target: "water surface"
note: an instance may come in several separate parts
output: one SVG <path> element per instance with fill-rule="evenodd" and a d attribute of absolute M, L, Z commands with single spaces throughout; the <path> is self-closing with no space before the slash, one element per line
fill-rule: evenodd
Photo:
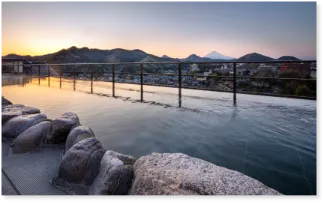
<path fill-rule="evenodd" d="M 93 90 L 94 94 L 90 94 L 90 81 L 77 81 L 74 89 L 73 81 L 64 80 L 60 89 L 59 80 L 51 78 L 49 88 L 47 79 L 42 79 L 38 86 L 38 79 L 23 85 L 2 86 L 2 95 L 14 102 L 36 107 L 53 119 L 68 111 L 77 113 L 83 125 L 91 127 L 105 148 L 138 157 L 154 152 L 180 152 L 244 173 L 285 194 L 316 194 L 316 101 L 297 99 L 250 95 L 237 94 L 237 104 L 233 105 L 233 94 L 196 90 L 182 90 L 182 108 L 178 108 L 178 89 L 152 86 L 144 86 L 144 103 L 139 102 L 140 94 L 138 85 L 116 84 L 116 91 L 117 99 L 112 97 L 111 83 L 95 81 Z"/>

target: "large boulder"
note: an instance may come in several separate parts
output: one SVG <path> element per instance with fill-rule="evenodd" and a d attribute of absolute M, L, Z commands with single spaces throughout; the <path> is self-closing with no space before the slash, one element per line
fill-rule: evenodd
<path fill-rule="evenodd" d="M 8 111 L 10 112 L 2 112 L 2 125 L 3 125 L 9 120 L 17 116 L 23 115 L 22 114 L 22 112 L 18 111 L 14 112 Z"/>
<path fill-rule="evenodd" d="M 66 138 L 65 149 L 65 153 L 74 145 L 82 140 L 92 137 L 96 137 L 95 136 L 91 128 L 84 126 L 80 126 L 76 127 L 72 130 L 71 131 L 68 135 L 67 140 Z"/>
<path fill-rule="evenodd" d="M 168 153 L 161 154 L 153 153 L 153 154 L 141 157 L 137 160 L 133 166 L 134 172 L 134 179 L 130 194 L 135 195 L 280 195 L 280 193 L 266 186 L 260 182 L 239 172 L 215 165 L 197 158 L 195 158 L 179 153 L 172 154 Z"/>
<path fill-rule="evenodd" d="M 62 114 L 62 116 L 54 120 L 53 120 L 51 128 L 49 133 L 46 138 L 47 140 L 48 141 L 53 144 L 58 144 L 63 143 L 66 141 L 67 137 L 71 130 L 80 125 L 80 122 L 78 117 L 75 113 L 69 112 Z"/>
<path fill-rule="evenodd" d="M 95 179 L 89 191 L 89 195 L 126 195 L 132 184 L 133 172 L 132 166 L 124 163 L 118 157 L 116 152 L 111 151 L 107 151 L 104 155 L 101 160 L 99 172 L 98 176 Z"/>
<path fill-rule="evenodd" d="M 50 121 L 43 121 L 29 128 L 20 134 L 14 141 L 11 146 L 14 154 L 20 153 L 24 153 L 37 150 L 40 147 L 46 136 L 50 127 L 51 123 Z"/>
<path fill-rule="evenodd" d="M 8 109 L 13 109 L 22 108 L 26 106 L 22 104 L 9 104 L 11 105 L 6 105 L 2 106 L 2 112 L 4 112 L 6 108 L 6 111 L 8 111 Z"/>
<path fill-rule="evenodd" d="M 40 110 L 36 108 L 32 107 L 30 107 L 20 104 L 14 104 L 12 105 L 8 105 L 3 107 L 2 112 L 22 112 L 23 115 L 29 114 L 33 114 L 40 113 Z"/>
<path fill-rule="evenodd" d="M 21 104 L 16 104 L 12 105 L 7 105 L 2 107 L 2 125 L 9 120 L 15 117 L 20 115 L 35 114 L 40 113 L 40 110 L 36 108 L 32 107 L 28 107 Z"/>
<path fill-rule="evenodd" d="M 13 103 L 11 102 L 2 96 L 2 106 L 9 105 L 11 105 Z"/>
<path fill-rule="evenodd" d="M 93 137 L 81 141 L 72 146 L 66 153 L 63 157 L 60 164 L 58 174 L 52 181 L 53 185 L 65 191 L 70 194 L 76 194 L 80 195 L 84 194 L 88 194 L 88 188 L 93 182 L 99 171 L 100 163 L 101 159 L 104 154 L 104 150 L 101 144 L 97 139 Z"/>
<path fill-rule="evenodd" d="M 45 114 L 32 114 L 28 115 L 23 115 L 17 116 L 11 119 L 5 123 L 2 127 L 2 136 L 4 137 L 15 138 L 19 136 L 19 135 L 30 127 L 39 123 L 43 121 L 47 118 Z"/>

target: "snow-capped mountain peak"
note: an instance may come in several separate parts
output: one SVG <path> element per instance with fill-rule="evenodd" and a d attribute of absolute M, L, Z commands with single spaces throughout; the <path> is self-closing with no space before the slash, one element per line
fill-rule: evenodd
<path fill-rule="evenodd" d="M 215 59 L 222 59 L 227 60 L 234 59 L 233 57 L 227 56 L 224 55 L 215 51 L 213 51 L 211 52 L 205 56 L 206 58 Z"/>

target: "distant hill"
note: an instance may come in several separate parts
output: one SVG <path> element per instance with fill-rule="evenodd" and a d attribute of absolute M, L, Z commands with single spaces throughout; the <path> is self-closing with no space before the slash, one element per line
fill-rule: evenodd
<path fill-rule="evenodd" d="M 10 54 L 3 57 L 14 58 L 26 58 L 30 60 L 37 61 L 45 61 L 48 63 L 88 63 L 123 62 L 188 62 L 219 62 L 232 60 L 234 59 L 213 59 L 206 57 L 201 57 L 195 54 L 192 54 L 186 58 L 180 59 L 176 58 L 172 58 L 166 55 L 164 55 L 161 57 L 150 54 L 138 49 L 133 50 L 129 50 L 118 48 L 109 50 L 93 49 L 87 47 L 79 48 L 72 46 L 72 47 L 55 52 L 44 55 L 38 56 L 22 56 L 15 54 Z M 253 61 L 271 61 L 276 59 L 257 53 L 251 53 L 241 57 L 235 60 L 244 62 Z M 151 64 L 145 66 L 147 70 L 151 67 L 154 69 L 158 69 L 162 67 L 177 67 L 175 66 L 167 65 L 161 66 L 157 64 Z M 281 56 L 278 60 L 299 60 L 298 58 L 291 56 Z M 222 55 L 217 52 L 211 52 L 210 55 L 217 56 Z"/>
<path fill-rule="evenodd" d="M 180 60 L 182 60 L 182 61 L 197 62 L 207 61 L 211 60 L 208 58 L 204 58 L 196 55 L 196 54 L 192 54 L 186 58 Z"/>
<path fill-rule="evenodd" d="M 215 62 L 230 61 L 227 59 L 213 59 L 205 57 L 201 57 L 195 54 L 192 54 L 186 58 L 180 59 L 180 61 L 185 62 Z"/>
<path fill-rule="evenodd" d="M 63 49 L 57 52 L 50 54 L 39 56 L 33 57 L 39 60 L 45 61 L 48 63 L 65 63 L 90 62 L 88 63 L 95 62 L 138 62 L 145 58 L 145 57 L 150 56 L 160 58 L 150 54 L 148 54 L 143 51 L 137 49 L 135 50 L 127 50 L 118 48 L 110 50 L 90 49 L 86 47 L 82 48 L 78 48 L 74 46 L 68 49 Z"/>
<path fill-rule="evenodd" d="M 129 50 L 118 48 L 110 50 L 90 49 L 86 47 L 80 48 L 73 46 L 72 47 L 55 52 L 44 55 L 36 56 L 30 57 L 32 56 L 22 56 L 14 54 L 10 54 L 2 58 L 26 58 L 33 61 L 46 61 L 46 63 L 59 63 L 57 64 L 64 63 L 92 63 L 97 62 L 95 63 L 116 62 L 144 62 L 147 58 L 151 58 L 155 62 L 163 62 L 172 61 L 177 62 L 179 60 L 168 57 L 160 57 L 150 54 L 138 49 L 133 50 Z"/>
<path fill-rule="evenodd" d="M 299 61 L 301 60 L 293 56 L 282 56 L 277 59 L 278 60 L 288 60 L 291 61 L 289 60 L 294 61 Z"/>
<path fill-rule="evenodd" d="M 9 54 L 3 57 L 6 58 L 19 59 L 24 58 L 32 58 L 32 57 L 28 55 L 24 56 L 15 54 Z"/>
<path fill-rule="evenodd" d="M 171 58 L 164 58 L 149 54 L 141 50 L 137 49 L 133 50 L 129 50 L 118 48 L 110 50 L 90 49 L 86 47 L 80 48 L 73 46 L 67 49 L 63 49 L 57 52 L 39 56 L 34 56 L 27 59 L 34 61 L 45 62 L 49 64 L 74 63 L 94 63 L 117 62 L 167 62 L 171 61 L 174 62 L 178 62 L 179 60 Z M 176 68 L 176 65 L 169 65 L 149 64 L 144 66 L 145 72 L 155 72 L 161 68 Z M 127 65 L 119 65 L 116 71 L 125 72 L 134 72 L 139 71 L 139 65 L 125 64 Z M 103 65 L 98 65 L 95 67 L 99 67 L 103 70 L 111 70 L 111 66 Z M 28 57 L 10 54 L 3 57 L 6 58 L 13 57 L 20 58 L 26 58 Z M 88 70 L 90 66 L 82 66 L 79 70 Z M 69 66 L 63 68 L 67 70 L 73 66 Z"/>
<path fill-rule="evenodd" d="M 166 55 L 164 55 L 160 58 L 172 58 Z"/>
<path fill-rule="evenodd" d="M 247 54 L 237 59 L 237 61 L 249 62 L 250 61 L 270 61 L 274 60 L 273 58 L 266 56 L 263 55 L 258 53 L 249 53 L 251 54 Z"/>
<path fill-rule="evenodd" d="M 230 60 L 235 59 L 232 57 L 226 56 L 218 52 L 214 51 L 211 52 L 204 57 L 206 58 L 215 59 Z"/>

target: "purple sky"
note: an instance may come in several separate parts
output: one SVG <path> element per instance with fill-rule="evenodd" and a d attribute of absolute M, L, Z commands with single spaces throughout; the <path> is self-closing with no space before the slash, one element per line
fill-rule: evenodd
<path fill-rule="evenodd" d="M 316 59 L 316 2 L 298 3 L 294 2 L 288 3 L 253 3 L 219 2 L 197 3 L 190 2 L 178 3 L 170 2 L 156 3 L 115 3 L 111 2 L 93 3 L 36 2 L 30 3 L 2 2 L 2 56 L 11 53 L 37 55 L 49 53 L 73 46 L 106 49 L 120 48 L 131 49 L 139 49 L 160 56 L 165 54 L 174 57 L 186 57 L 192 53 L 203 56 L 214 50 L 228 56 L 239 57 L 248 53 L 256 52 L 276 58 L 285 55 L 292 55 L 304 59 Z"/>

